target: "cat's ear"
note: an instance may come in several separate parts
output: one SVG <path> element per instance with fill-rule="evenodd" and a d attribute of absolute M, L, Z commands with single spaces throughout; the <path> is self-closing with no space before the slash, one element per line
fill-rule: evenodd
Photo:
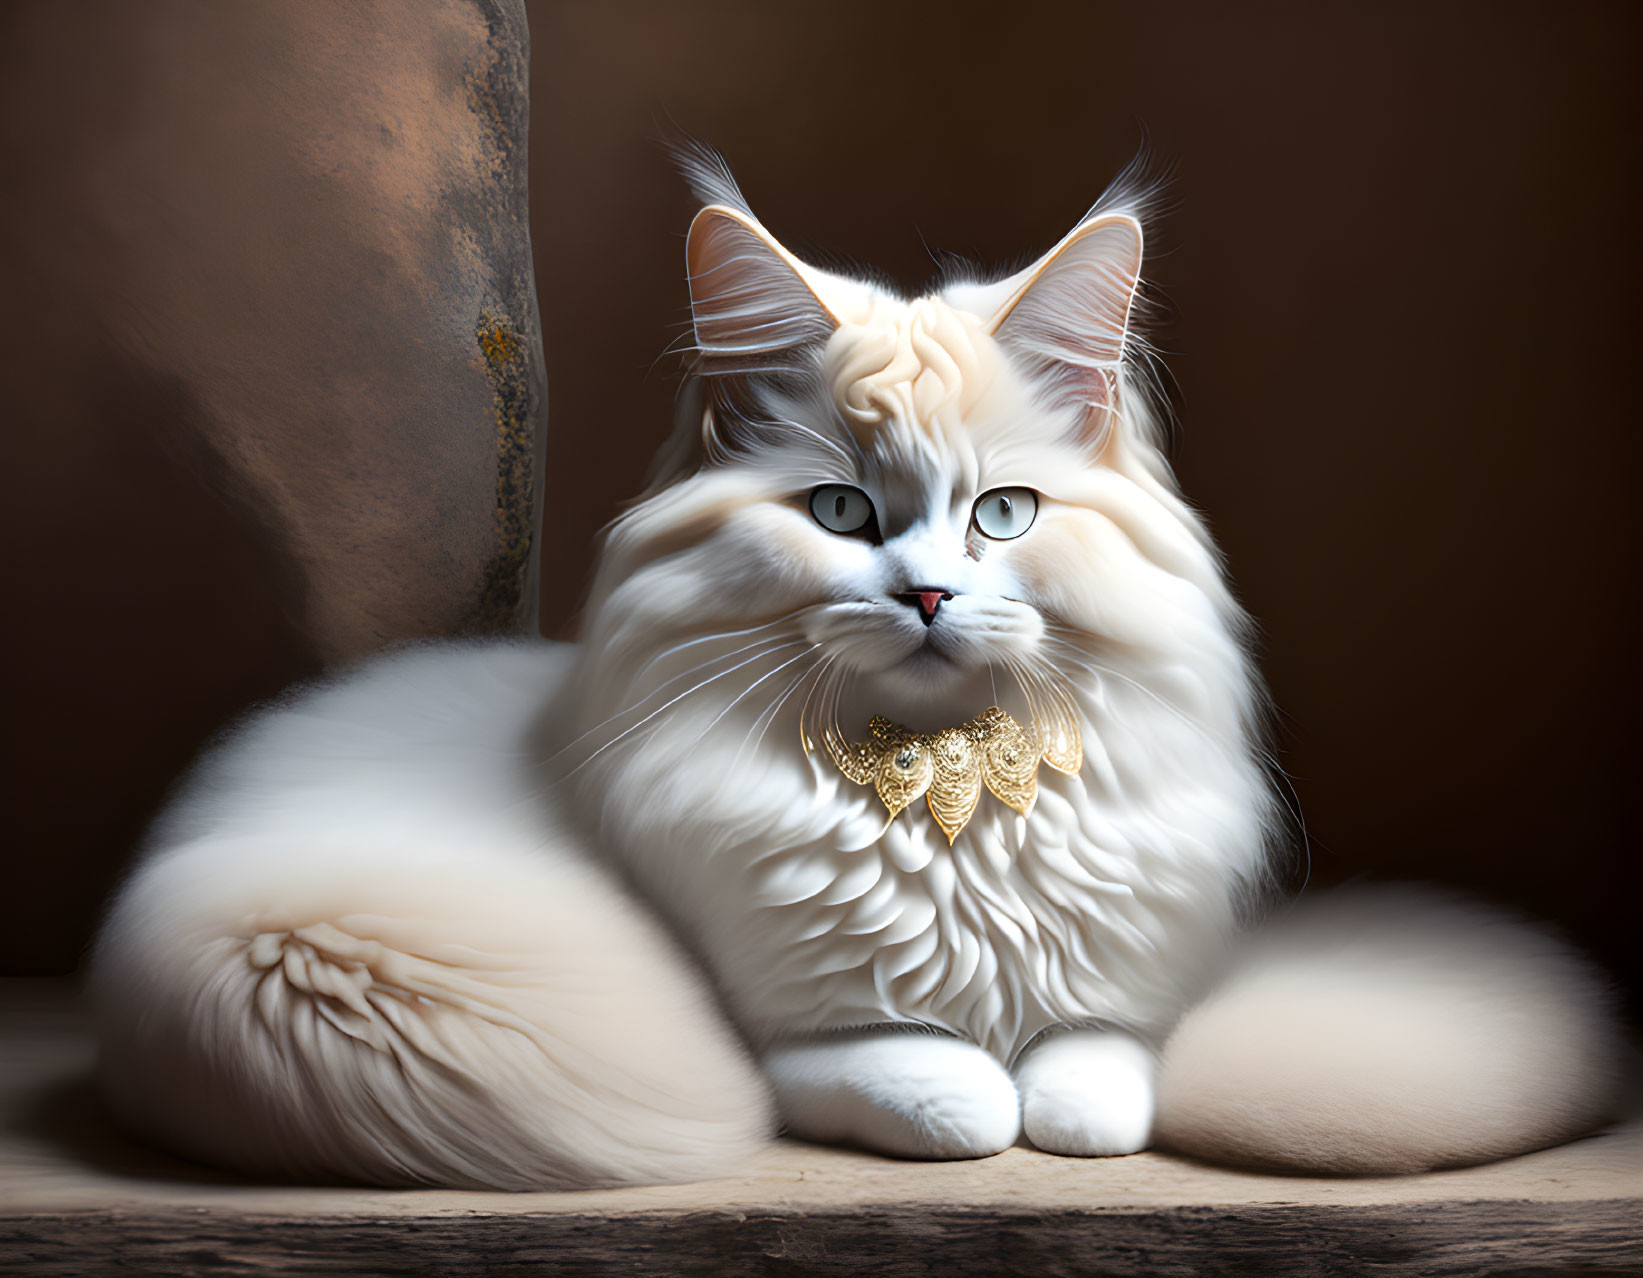
<path fill-rule="evenodd" d="M 720 375 L 790 367 L 797 350 L 824 343 L 839 323 L 835 313 L 823 299 L 830 281 L 798 260 L 746 212 L 717 203 L 701 209 L 691 224 L 687 242 L 687 262 L 693 323 L 702 373 Z"/>
<path fill-rule="evenodd" d="M 1143 236 L 1140 221 L 1125 213 L 1106 213 L 1086 220 L 1036 263 L 1005 283 L 1009 291 L 992 319 L 995 339 L 1044 380 L 1052 397 L 1064 406 L 1087 408 L 1090 419 L 1103 421 L 1112 402 L 1129 338 L 1130 322 L 1142 266 Z"/>

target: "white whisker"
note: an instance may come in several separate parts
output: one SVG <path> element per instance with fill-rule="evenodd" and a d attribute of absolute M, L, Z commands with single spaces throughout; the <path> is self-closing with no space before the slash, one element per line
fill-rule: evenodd
<path fill-rule="evenodd" d="M 637 701 L 587 729 L 549 756 L 544 762 L 551 762 L 605 727 L 627 715 L 638 712 L 654 697 L 665 694 L 674 685 L 706 669 L 719 662 L 771 643 L 771 639 L 763 639 L 726 653 L 718 654 L 666 680 Z"/>
<path fill-rule="evenodd" d="M 752 663 L 783 649 L 807 641 L 801 640 L 790 640 L 776 645 L 747 659 L 728 669 L 706 679 L 672 698 L 661 706 L 602 745 L 576 766 L 561 775 L 560 780 L 568 779 L 605 751 L 618 743 L 684 698 Z"/>
<path fill-rule="evenodd" d="M 749 695 L 756 688 L 776 674 L 808 656 L 822 645 L 813 642 L 806 650 L 789 659 L 755 680 L 720 711 L 701 733 L 704 737 L 737 705 Z"/>
<path fill-rule="evenodd" d="M 755 721 L 750 731 L 750 743 L 752 751 L 756 753 L 762 747 L 764 740 L 782 707 L 806 680 L 819 677 L 820 673 L 835 658 L 828 656 L 820 663 L 807 669 L 791 680 L 780 695 Z M 740 760 L 742 753 L 739 749 L 736 759 Z"/>
<path fill-rule="evenodd" d="M 668 657 L 691 647 L 723 639 L 735 638 L 750 635 L 795 621 L 811 609 L 801 608 L 759 625 L 733 631 L 713 633 L 676 644 L 653 655 L 640 670 L 637 677 L 641 678 L 655 666 Z"/>

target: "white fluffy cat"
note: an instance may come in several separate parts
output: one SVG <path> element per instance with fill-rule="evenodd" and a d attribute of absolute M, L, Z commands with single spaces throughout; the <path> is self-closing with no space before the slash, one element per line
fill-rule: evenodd
<path fill-rule="evenodd" d="M 157 826 L 100 937 L 92 967 L 106 1094 L 126 1121 L 161 1144 L 214 1163 L 294 1176 L 527 1188 L 683 1179 L 731 1171 L 781 1122 L 795 1135 L 929 1158 L 986 1156 L 1025 1139 L 1054 1154 L 1123 1155 L 1153 1142 L 1233 1162 L 1330 1170 L 1409 1170 L 1497 1157 L 1570 1137 L 1602 1121 L 1616 1088 L 1616 1039 L 1598 980 L 1557 943 L 1494 913 L 1427 895 L 1360 892 L 1239 937 L 1266 896 L 1277 821 L 1260 750 L 1261 694 L 1242 643 L 1245 626 L 1204 526 L 1175 490 L 1132 358 L 1143 232 L 1131 193 L 1120 187 L 1039 262 L 998 282 L 952 281 L 916 300 L 801 263 L 763 230 L 724 171 L 704 158 L 692 174 L 704 203 L 687 243 L 698 358 L 654 485 L 608 532 L 580 643 L 434 645 L 388 655 L 259 713 L 212 752 Z M 1045 741 L 1070 730 L 1083 751 L 1072 775 L 1041 767 L 1027 815 L 986 791 L 951 841 L 923 801 L 889 818 L 874 788 L 846 778 L 827 743 L 862 739 L 873 714 L 926 734 L 963 725 L 996 704 Z"/>

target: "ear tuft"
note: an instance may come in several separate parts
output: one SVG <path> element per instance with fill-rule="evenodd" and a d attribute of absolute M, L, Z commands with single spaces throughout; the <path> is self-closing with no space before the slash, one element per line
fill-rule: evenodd
<path fill-rule="evenodd" d="M 824 343 L 838 323 L 807 280 L 809 270 L 770 236 L 749 212 L 717 203 L 702 209 L 692 222 L 687 243 L 687 261 L 693 321 L 703 374 L 720 375 L 784 367 L 798 348 Z"/>
<path fill-rule="evenodd" d="M 751 207 L 723 156 L 711 147 L 695 139 L 682 138 L 669 145 L 668 149 L 674 164 L 684 179 L 699 206 L 722 205 L 753 218 Z"/>
<path fill-rule="evenodd" d="M 1033 371 L 1046 377 L 1055 397 L 1065 403 L 1097 409 L 1109 407 L 1127 345 L 1131 316 L 1142 264 L 1143 236 L 1140 221 L 1125 212 L 1099 215 L 1081 224 L 1048 254 L 1016 278 L 1020 281 L 994 317 L 994 336 Z"/>

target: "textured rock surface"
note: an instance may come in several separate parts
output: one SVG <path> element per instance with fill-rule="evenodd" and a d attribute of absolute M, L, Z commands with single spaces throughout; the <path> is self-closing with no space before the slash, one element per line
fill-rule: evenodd
<path fill-rule="evenodd" d="M 5 393 L 8 542 L 22 548 L 8 578 L 17 677 L 7 708 L 18 742 L 12 815 L 21 842 L 48 841 L 55 855 L 19 862 L 0 902 L 0 971 L 68 971 L 136 831 L 203 738 L 249 704 L 322 667 L 417 637 L 535 629 L 537 589 L 531 551 L 546 393 L 528 228 L 526 153 L 528 36 L 520 0 L 375 0 L 342 6 L 308 0 L 264 6 L 94 1 L 85 5 L 17 4 L 0 13 L 0 164 L 8 189 L 0 211 L 0 384 Z"/>

